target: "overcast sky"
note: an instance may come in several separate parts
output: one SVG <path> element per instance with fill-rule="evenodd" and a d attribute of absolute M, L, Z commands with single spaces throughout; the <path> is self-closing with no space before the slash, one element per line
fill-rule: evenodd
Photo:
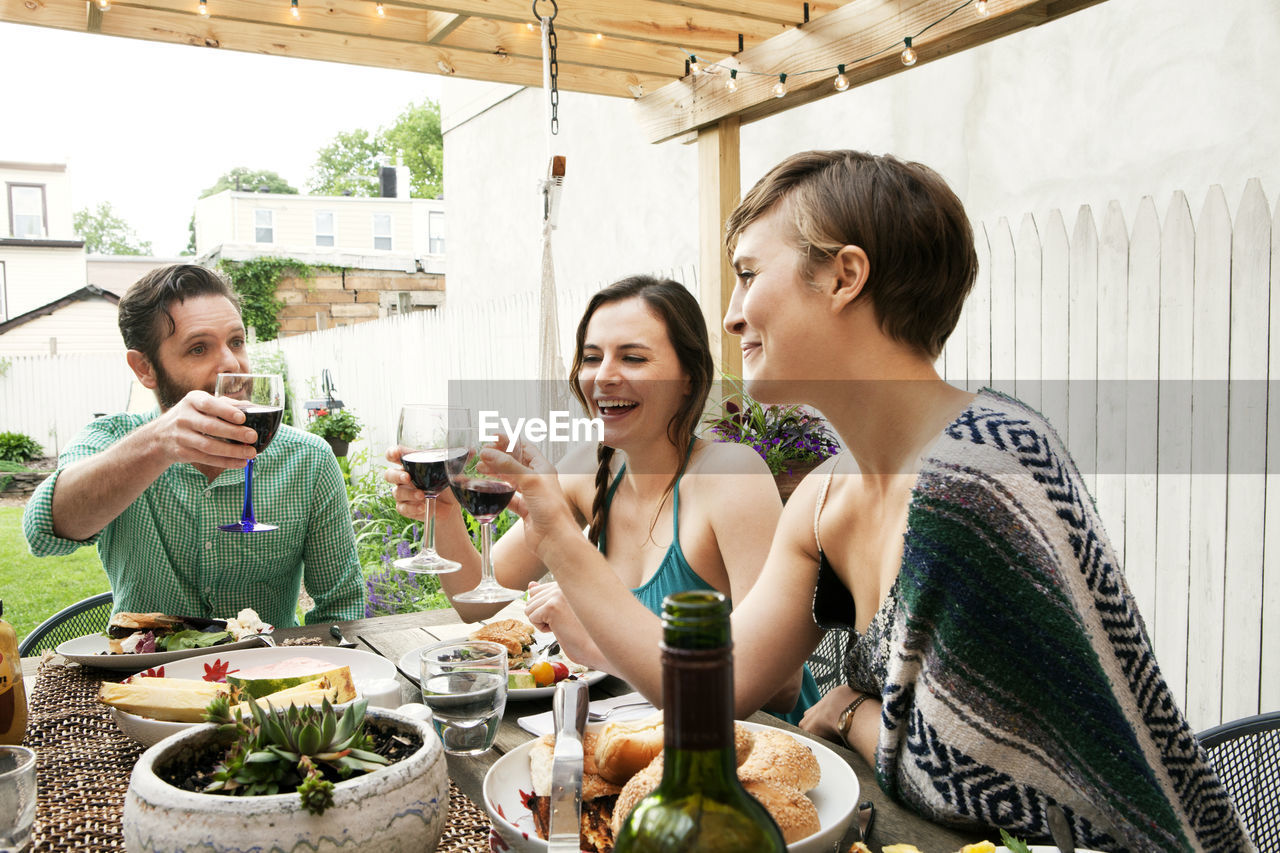
<path fill-rule="evenodd" d="M 235 165 L 276 171 L 303 192 L 317 151 L 342 130 L 387 126 L 410 102 L 438 97 L 438 79 L 432 75 L 141 41 L 0 22 L 0 159 L 69 163 L 74 210 L 107 201 L 160 256 L 175 255 L 187 246 L 189 221 L 197 195 Z"/>

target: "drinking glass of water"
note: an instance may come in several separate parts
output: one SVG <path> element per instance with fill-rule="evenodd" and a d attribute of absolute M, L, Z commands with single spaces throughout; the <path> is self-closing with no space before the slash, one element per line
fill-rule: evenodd
<path fill-rule="evenodd" d="M 36 812 L 36 754 L 30 749 L 18 746 L 0 746 L 0 851 L 22 851 L 27 849 L 31 839 L 31 832 Z"/>
<path fill-rule="evenodd" d="M 507 649 L 494 642 L 452 640 L 429 646 L 420 653 L 420 679 L 424 703 L 432 710 L 433 724 L 446 752 L 457 755 L 479 755 L 489 750 L 494 744 L 507 699 Z"/>

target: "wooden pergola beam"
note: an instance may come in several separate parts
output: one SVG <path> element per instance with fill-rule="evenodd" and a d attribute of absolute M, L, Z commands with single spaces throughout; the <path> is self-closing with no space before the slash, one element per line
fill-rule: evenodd
<path fill-rule="evenodd" d="M 698 132 L 699 226 L 699 299 L 707 326 L 713 358 L 719 371 L 740 376 L 742 371 L 740 340 L 724 332 L 722 322 L 734 288 L 735 274 L 722 242 L 723 224 L 739 201 L 741 164 L 739 123 L 736 117 L 730 116 Z"/>
<path fill-rule="evenodd" d="M 958 7 L 958 0 L 855 0 L 801 28 L 788 30 L 765 42 L 718 61 L 717 73 L 686 77 L 638 99 L 637 106 L 649 140 L 658 142 L 709 126 L 728 116 L 736 116 L 745 124 L 836 93 L 833 84 L 836 66 L 843 63 L 852 86 L 856 86 L 908 70 L 900 61 L 903 37 L 910 35 L 920 63 L 957 52 L 1095 4 L 1104 0 L 992 0 L 990 17 L 982 18 L 966 7 L 917 36 L 920 31 Z M 788 73 L 786 97 L 776 98 L 771 90 L 781 73 Z M 730 92 L 724 84 L 730 69 L 739 69 L 736 92 Z M 812 69 L 832 69 L 806 75 L 796 73 Z"/>
<path fill-rule="evenodd" d="M 100 34 L 248 52 L 389 68 L 538 87 L 542 84 L 541 59 L 429 44 L 425 38 L 429 25 L 424 12 L 421 27 L 415 34 L 399 29 L 404 38 L 383 38 L 320 28 L 325 16 L 334 21 L 351 2 L 330 0 L 312 23 L 292 20 L 287 3 L 271 11 L 271 20 L 237 20 L 225 14 L 204 17 L 191 12 L 113 2 L 111 9 L 100 17 Z M 561 89 L 620 97 L 632 97 L 637 89 L 653 90 L 670 81 L 672 77 L 571 64 L 561 63 L 559 79 Z M 88 24 L 85 0 L 0 0 L 0 20 L 84 32 Z M 261 15 L 263 4 L 240 0 L 214 0 L 225 11 L 235 4 L 254 6 Z"/>

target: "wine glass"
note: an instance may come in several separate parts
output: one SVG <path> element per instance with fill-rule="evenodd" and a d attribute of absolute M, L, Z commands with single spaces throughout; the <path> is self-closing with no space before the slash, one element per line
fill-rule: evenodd
<path fill-rule="evenodd" d="M 468 602 L 499 603 L 523 598 L 524 592 L 501 586 L 495 579 L 491 556 L 493 521 L 506 508 L 514 493 L 516 487 L 497 476 L 480 473 L 476 468 L 482 446 L 478 432 L 469 426 L 465 428 L 450 428 L 448 444 L 450 449 L 446 464 L 448 481 L 455 498 L 480 524 L 482 547 L 481 551 L 482 575 L 480 583 L 473 589 L 453 596 L 454 601 Z"/>
<path fill-rule="evenodd" d="M 467 429 L 470 425 L 469 410 L 437 405 L 412 403 L 401 407 L 397 438 L 402 464 L 415 486 L 427 495 L 422 548 L 416 555 L 394 561 L 396 569 L 417 573 L 449 573 L 459 569 L 462 564 L 440 556 L 435 550 L 436 496 L 449 485 L 445 460 L 449 454 L 449 428 Z"/>
<path fill-rule="evenodd" d="M 257 438 L 253 445 L 259 454 L 268 446 L 282 422 L 284 398 L 282 377 L 271 374 L 238 374 L 222 373 L 217 376 L 215 396 L 227 398 L 245 414 L 244 425 L 257 431 Z M 249 459 L 245 467 L 244 496 L 241 522 L 219 525 L 220 530 L 231 532 L 261 532 L 278 530 L 277 526 L 255 522 L 252 498 L 252 481 L 255 459 Z"/>

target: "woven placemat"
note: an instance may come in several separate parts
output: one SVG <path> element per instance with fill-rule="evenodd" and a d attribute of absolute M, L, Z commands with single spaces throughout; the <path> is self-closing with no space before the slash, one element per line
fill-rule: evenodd
<path fill-rule="evenodd" d="M 101 851 L 124 850 L 121 822 L 124 800 L 132 769 L 144 747 L 124 735 L 113 722 L 108 709 L 96 700 L 102 681 L 120 681 L 121 676 L 64 662 L 50 653 L 42 663 L 31 696 L 31 715 L 24 743 L 37 751 L 38 797 L 36 822 L 33 834 L 33 851 Z M 437 850 L 441 853 L 488 853 L 489 823 L 488 816 L 450 781 L 449 817 Z"/>

